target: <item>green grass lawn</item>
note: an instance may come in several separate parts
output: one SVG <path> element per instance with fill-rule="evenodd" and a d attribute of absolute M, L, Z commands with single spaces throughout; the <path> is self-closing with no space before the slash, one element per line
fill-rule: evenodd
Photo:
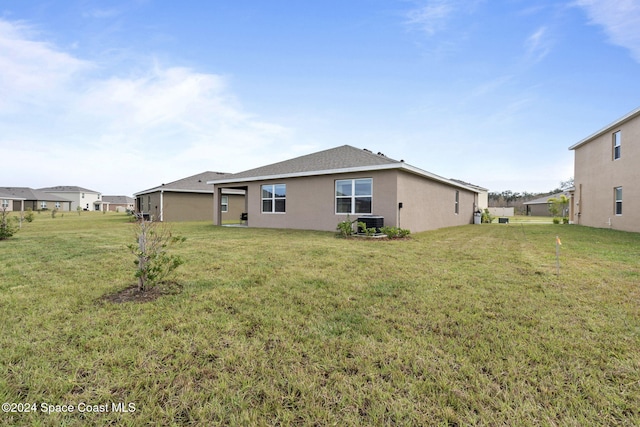
<path fill-rule="evenodd" d="M 133 257 L 125 246 L 134 241 L 132 226 L 122 214 L 70 213 L 54 219 L 42 213 L 11 239 L 0 243 L 0 401 L 36 405 L 36 413 L 0 413 L 0 425 L 82 426 L 87 425 L 485 425 L 541 426 L 640 425 L 640 234 L 565 225 L 508 224 L 472 225 L 416 234 L 404 241 L 337 239 L 332 233 L 219 227 L 206 223 L 173 223 L 174 231 L 188 239 L 174 250 L 186 260 L 175 276 L 183 290 L 146 303 L 108 303 L 102 297 L 135 284 Z M 74 405 L 73 413 L 42 413 L 46 405 Z M 560 274 L 556 275 L 556 235 L 561 237 Z M 118 404 L 135 412 L 114 412 Z"/>

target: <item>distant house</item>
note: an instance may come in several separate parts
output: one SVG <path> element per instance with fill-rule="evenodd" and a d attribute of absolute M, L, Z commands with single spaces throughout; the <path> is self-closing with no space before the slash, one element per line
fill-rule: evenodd
<path fill-rule="evenodd" d="M 37 191 L 39 191 L 61 197 L 72 201 L 70 210 L 76 211 L 79 206 L 82 210 L 93 211 L 102 211 L 102 204 L 101 195 L 99 192 L 76 186 L 55 186 L 53 187 L 42 188 Z"/>
<path fill-rule="evenodd" d="M 7 210 L 17 211 L 30 209 L 35 211 L 40 210 L 50 210 L 57 209 L 63 211 L 69 211 L 72 201 L 68 199 L 49 193 L 25 187 L 0 187 L 0 192 L 6 196 L 1 198 L 3 205 L 7 204 Z"/>
<path fill-rule="evenodd" d="M 207 181 L 226 176 L 225 173 L 208 171 L 135 193 L 135 211 L 142 213 L 148 213 L 160 221 L 189 221 L 212 220 L 214 207 L 214 190 L 211 185 L 207 185 Z M 244 192 L 240 190 L 225 190 L 220 198 L 223 220 L 231 222 L 239 222 L 241 214 L 245 209 Z"/>
<path fill-rule="evenodd" d="M 385 225 L 406 228 L 414 232 L 473 223 L 473 213 L 478 209 L 479 191 L 478 187 L 447 179 L 407 164 L 370 151 L 346 145 L 207 181 L 215 188 L 214 224 L 222 225 L 222 204 L 219 195 L 229 190 L 241 190 L 246 192 L 247 225 L 253 227 L 287 228 L 335 231 L 338 223 L 349 218 L 353 220 L 362 217 L 381 219 Z"/>
<path fill-rule="evenodd" d="M 640 107 L 580 141 L 569 148 L 574 151 L 574 189 L 571 215 L 575 223 L 593 227 L 607 227 L 620 230 L 640 232 Z"/>
<path fill-rule="evenodd" d="M 20 212 L 24 211 L 24 205 L 25 199 L 11 194 L 0 191 L 0 209 L 8 212 L 12 211 L 16 211 Z"/>
<path fill-rule="evenodd" d="M 571 196 L 571 191 L 566 191 L 558 193 L 549 195 L 539 198 L 522 203 L 526 209 L 526 215 L 533 216 L 552 216 L 552 215 L 549 209 L 549 199 L 553 198 L 557 199 L 563 195 L 570 200 Z M 560 211 L 559 215 L 563 217 L 569 215 L 570 203 L 567 207 L 567 212 L 561 213 Z"/>
<path fill-rule="evenodd" d="M 134 211 L 135 207 L 135 199 L 131 197 L 125 196 L 111 196 L 104 195 L 102 198 L 103 210 L 107 211 L 118 212 Z"/>

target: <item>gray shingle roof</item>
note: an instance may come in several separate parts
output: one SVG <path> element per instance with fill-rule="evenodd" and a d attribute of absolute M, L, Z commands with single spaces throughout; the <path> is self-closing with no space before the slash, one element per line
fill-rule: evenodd
<path fill-rule="evenodd" d="M 27 187 L 0 187 L 0 192 L 30 201 L 50 201 L 54 202 L 58 201 L 65 202 L 70 202 L 70 200 L 48 193 L 39 190 L 35 190 Z"/>
<path fill-rule="evenodd" d="M 3 192 L 0 188 L 0 199 L 20 200 L 24 199 L 23 198 L 9 193 L 7 192 Z"/>
<path fill-rule="evenodd" d="M 37 190 L 49 193 L 50 192 L 63 192 L 80 193 L 84 192 L 85 193 L 90 193 L 101 194 L 99 192 L 81 187 L 77 186 L 56 186 L 52 187 L 41 188 Z"/>
<path fill-rule="evenodd" d="M 568 199 L 570 196 L 570 192 L 566 191 L 562 192 L 549 195 L 543 197 L 528 201 L 523 203 L 525 205 L 544 204 L 548 204 L 548 200 L 551 198 L 557 198 L 561 196 L 561 195 L 565 195 Z"/>
<path fill-rule="evenodd" d="M 134 195 L 138 195 L 156 192 L 162 190 L 166 191 L 185 192 L 190 192 L 213 193 L 213 186 L 207 184 L 207 181 L 218 179 L 222 179 L 230 174 L 219 172 L 207 171 L 195 175 L 184 178 L 165 184 L 135 193 Z"/>
<path fill-rule="evenodd" d="M 403 162 L 391 159 L 381 154 L 375 154 L 369 151 L 356 148 L 348 145 L 338 147 L 260 167 L 227 176 L 221 179 L 229 180 L 250 178 L 257 177 L 278 176 L 302 173 L 339 170 L 346 169 L 373 166 L 400 164 Z"/>
<path fill-rule="evenodd" d="M 479 187 L 448 179 L 409 165 L 402 160 L 398 161 L 390 158 L 381 153 L 375 154 L 367 149 L 360 149 L 346 145 L 295 158 L 238 173 L 207 181 L 211 184 L 218 184 L 256 181 L 260 180 L 303 176 L 324 175 L 349 172 L 388 169 L 400 169 L 426 178 L 469 190 L 477 192 Z"/>
<path fill-rule="evenodd" d="M 102 196 L 103 203 L 104 202 L 105 202 L 113 204 L 134 204 L 136 200 L 132 198 L 127 196 Z"/>

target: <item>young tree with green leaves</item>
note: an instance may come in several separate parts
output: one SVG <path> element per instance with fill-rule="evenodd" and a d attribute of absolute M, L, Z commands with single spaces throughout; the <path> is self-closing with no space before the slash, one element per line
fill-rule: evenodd
<path fill-rule="evenodd" d="M 4 240 L 9 238 L 13 236 L 18 230 L 18 226 L 16 224 L 15 218 L 10 216 L 6 208 L 3 207 L 0 211 L 0 240 Z"/>
<path fill-rule="evenodd" d="M 136 243 L 128 245 L 129 250 L 137 257 L 134 261 L 137 267 L 135 276 L 138 280 L 138 290 L 143 291 L 158 284 L 169 276 L 169 274 L 184 262 L 179 256 L 168 253 L 168 248 L 174 244 L 184 242 L 187 238 L 173 235 L 170 228 L 166 223 L 149 221 L 140 219 L 135 226 Z"/>

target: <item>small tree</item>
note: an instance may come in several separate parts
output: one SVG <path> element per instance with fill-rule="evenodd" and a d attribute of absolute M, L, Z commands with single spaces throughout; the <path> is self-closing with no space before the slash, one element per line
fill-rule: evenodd
<path fill-rule="evenodd" d="M 134 262 L 137 267 L 135 277 L 138 278 L 138 287 L 139 291 L 144 291 L 149 288 L 154 286 L 166 279 L 169 274 L 184 262 L 179 256 L 170 254 L 167 251 L 171 245 L 185 241 L 186 237 L 174 236 L 166 223 L 146 221 L 142 218 L 135 224 L 135 229 L 136 243 L 128 245 L 129 250 L 137 257 Z"/>
<path fill-rule="evenodd" d="M 0 211 L 0 240 L 4 240 L 11 237 L 18 231 L 18 227 L 15 223 L 14 217 L 9 216 L 7 209 L 3 207 Z"/>
<path fill-rule="evenodd" d="M 35 216 L 32 209 L 30 207 L 26 209 L 26 214 L 24 215 L 24 219 L 29 223 L 33 222 Z"/>
<path fill-rule="evenodd" d="M 547 200 L 548 204 L 548 209 L 550 213 L 553 217 L 557 217 L 559 213 L 558 199 L 554 198 L 550 198 Z"/>
<path fill-rule="evenodd" d="M 563 194 L 556 198 L 549 198 L 548 200 L 550 213 L 555 217 L 561 214 L 563 220 L 568 220 L 568 210 L 567 208 L 569 203 L 569 199 Z"/>

